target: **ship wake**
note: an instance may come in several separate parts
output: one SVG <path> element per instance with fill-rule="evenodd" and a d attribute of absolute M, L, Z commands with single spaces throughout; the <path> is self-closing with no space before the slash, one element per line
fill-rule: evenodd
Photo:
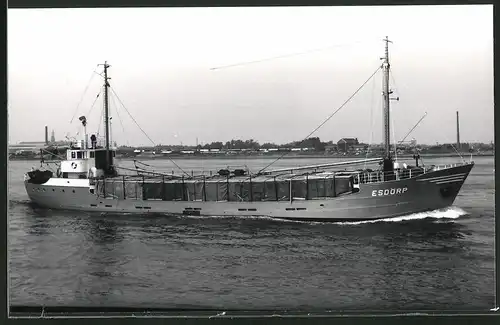
<path fill-rule="evenodd" d="M 343 222 L 335 223 L 341 225 L 356 225 L 374 223 L 401 222 L 409 221 L 429 219 L 442 220 L 450 220 L 457 219 L 468 214 L 466 211 L 458 207 L 453 206 L 448 208 L 419 213 L 415 213 L 407 215 L 391 218 L 377 219 L 365 221 Z"/>
<path fill-rule="evenodd" d="M 21 200 L 16 199 L 12 199 L 10 200 L 9 201 L 9 207 L 11 208 L 15 206 L 21 205 L 22 206 L 31 206 L 33 205 L 32 201 L 28 200 L 24 200 L 20 199 Z"/>
<path fill-rule="evenodd" d="M 198 219 L 222 219 L 245 220 L 260 220 L 258 221 L 266 220 L 274 222 L 295 223 L 320 224 L 353 225 L 357 225 L 379 223 L 392 223 L 432 219 L 437 222 L 442 221 L 448 222 L 446 221 L 457 219 L 468 214 L 466 211 L 458 207 L 452 207 L 420 213 L 411 214 L 392 218 L 386 218 L 363 221 L 349 221 L 345 222 L 325 221 L 317 221 L 295 220 L 281 218 L 277 217 L 255 216 L 183 216 L 183 218 Z"/>

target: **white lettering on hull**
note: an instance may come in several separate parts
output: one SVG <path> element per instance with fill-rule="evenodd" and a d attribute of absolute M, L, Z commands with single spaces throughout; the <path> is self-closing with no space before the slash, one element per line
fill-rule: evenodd
<path fill-rule="evenodd" d="M 372 196 L 384 196 L 397 195 L 405 193 L 408 189 L 409 188 L 405 187 L 403 188 L 393 188 L 382 190 L 373 190 L 372 192 Z"/>

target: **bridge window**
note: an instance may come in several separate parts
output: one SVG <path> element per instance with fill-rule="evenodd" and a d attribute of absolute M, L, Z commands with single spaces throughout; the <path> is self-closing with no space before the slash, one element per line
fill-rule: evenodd
<path fill-rule="evenodd" d="M 95 157 L 95 153 L 96 152 L 92 151 L 90 153 L 90 158 L 94 158 Z"/>
<path fill-rule="evenodd" d="M 77 158 L 79 159 L 83 158 L 83 155 L 81 151 L 78 151 L 77 154 Z"/>
<path fill-rule="evenodd" d="M 73 158 L 73 160 L 76 156 L 75 152 L 73 150 L 71 153 L 71 158 Z"/>

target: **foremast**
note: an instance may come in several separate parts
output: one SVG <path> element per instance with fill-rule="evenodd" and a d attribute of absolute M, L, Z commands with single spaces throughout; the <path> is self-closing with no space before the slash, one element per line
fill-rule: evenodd
<path fill-rule="evenodd" d="M 104 68 L 104 116 L 105 138 L 106 165 L 104 172 L 106 176 L 114 174 L 113 167 L 113 158 L 110 150 L 109 123 L 110 119 L 109 114 L 109 88 L 110 86 L 108 80 L 112 79 L 108 75 L 108 68 L 111 66 L 106 62 L 103 64 Z"/>

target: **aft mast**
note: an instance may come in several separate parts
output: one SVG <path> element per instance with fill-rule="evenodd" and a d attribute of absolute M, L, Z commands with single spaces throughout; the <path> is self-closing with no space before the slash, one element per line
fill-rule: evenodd
<path fill-rule="evenodd" d="M 384 141 L 385 148 L 383 168 L 384 172 L 388 172 L 390 176 L 394 169 L 393 159 L 391 154 L 390 137 L 390 100 L 393 99 L 389 97 L 392 92 L 389 87 L 389 75 L 390 71 L 389 54 L 388 45 L 393 42 L 389 40 L 387 36 L 384 40 L 385 44 L 385 57 L 381 58 L 383 61 L 382 67 L 383 73 L 383 99 L 384 107 L 383 111 L 384 119 L 383 127 Z"/>

